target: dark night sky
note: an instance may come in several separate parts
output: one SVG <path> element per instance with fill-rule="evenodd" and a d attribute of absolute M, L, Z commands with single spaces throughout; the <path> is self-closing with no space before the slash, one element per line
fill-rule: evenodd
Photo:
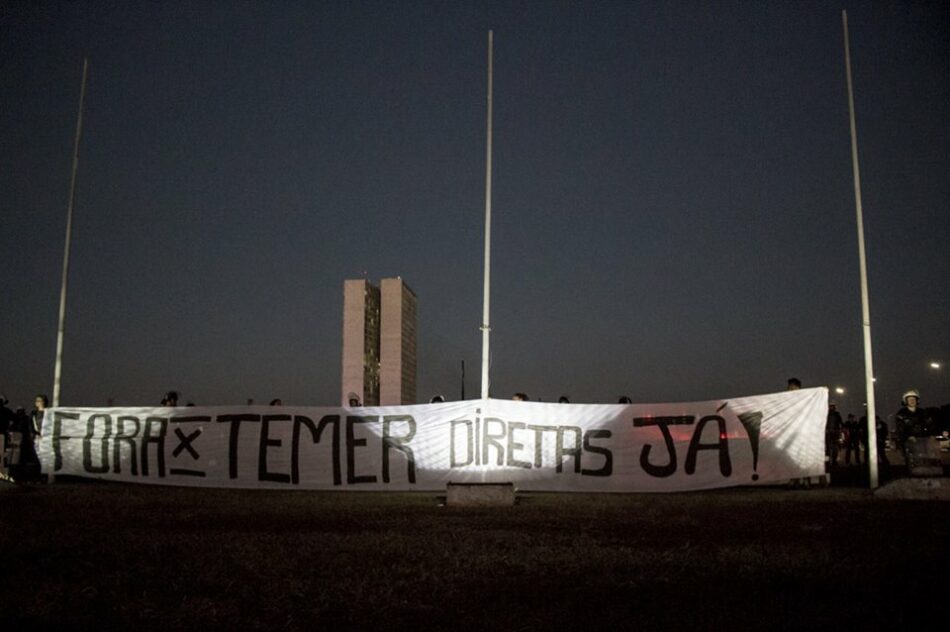
<path fill-rule="evenodd" d="M 67 405 L 157 404 L 164 390 L 177 387 L 185 400 L 212 405 L 282 397 L 285 403 L 334 405 L 339 394 L 343 279 L 401 275 L 419 296 L 419 398 L 459 395 L 459 363 L 466 360 L 468 397 L 478 394 L 481 335 L 487 29 L 495 32 L 492 347 L 492 395 L 613 402 L 624 393 L 639 402 L 709 399 L 783 390 L 789 375 L 811 385 L 845 386 L 844 409 L 859 410 L 863 375 L 859 273 L 840 9 L 832 3 L 740 2 L 506 3 L 73 2 L 0 5 L 0 283 L 0 389 L 17 406 L 52 388 L 58 300 L 72 147 L 83 55 L 90 63 L 74 225 L 62 400 Z M 950 360 L 950 4 L 848 3 L 868 253 L 877 396 L 882 412 L 893 412 L 901 388 L 919 386 L 925 405 L 950 401 L 950 372 L 927 369 L 929 359 Z"/>

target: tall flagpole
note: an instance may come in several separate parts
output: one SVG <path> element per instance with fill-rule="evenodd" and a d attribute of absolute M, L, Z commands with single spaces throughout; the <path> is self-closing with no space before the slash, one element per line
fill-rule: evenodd
<path fill-rule="evenodd" d="M 62 362 L 66 303 L 71 234 L 72 215 L 75 197 L 75 188 L 79 155 L 79 147 L 81 135 L 83 110 L 88 64 L 88 59 L 84 58 L 80 98 L 75 136 L 71 178 L 68 203 L 61 289 L 59 309 L 58 327 L 52 406 L 57 407 L 59 403 L 61 384 Z"/>
<path fill-rule="evenodd" d="M 489 398 L 489 372 L 490 352 L 489 345 L 490 323 L 490 255 L 491 217 L 491 186 L 492 164 L 492 67 L 493 33 L 490 29 L 488 35 L 488 80 L 487 103 L 487 125 L 485 211 L 484 283 L 483 293 L 482 350 L 481 399 Z"/>
<path fill-rule="evenodd" d="M 842 10 L 843 27 L 850 122 L 851 144 L 858 242 L 859 248 L 861 291 L 863 332 L 865 363 L 867 413 L 867 442 L 868 450 L 867 459 L 869 466 L 870 488 L 875 489 L 879 486 L 878 477 L 877 445 L 876 436 L 876 415 L 873 382 L 872 354 L 866 258 L 857 143 L 848 28 L 846 11 Z"/>

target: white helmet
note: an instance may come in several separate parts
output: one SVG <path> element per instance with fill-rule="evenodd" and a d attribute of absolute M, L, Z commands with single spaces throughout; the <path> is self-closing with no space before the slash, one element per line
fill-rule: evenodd
<path fill-rule="evenodd" d="M 918 389 L 910 389 L 903 394 L 901 401 L 903 405 L 907 405 L 907 400 L 909 397 L 913 397 L 920 401 L 920 395 Z"/>

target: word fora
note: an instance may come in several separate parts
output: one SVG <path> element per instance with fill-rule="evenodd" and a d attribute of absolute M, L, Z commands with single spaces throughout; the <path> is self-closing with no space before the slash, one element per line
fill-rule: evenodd
<path fill-rule="evenodd" d="M 344 451 L 347 484 L 377 483 L 381 476 L 383 483 L 390 483 L 390 464 L 393 451 L 401 453 L 407 462 L 407 479 L 415 484 L 415 460 L 412 448 L 408 446 L 416 431 L 416 421 L 409 415 L 358 416 L 325 415 L 317 422 L 305 415 L 271 414 L 226 414 L 215 416 L 174 416 L 170 417 L 98 414 L 91 414 L 85 422 L 85 435 L 68 435 L 63 433 L 63 421 L 80 421 L 80 414 L 56 411 L 51 441 L 54 459 L 54 472 L 63 470 L 64 443 L 74 440 L 82 440 L 83 471 L 91 474 L 122 473 L 124 466 L 131 475 L 148 477 L 153 453 L 157 478 L 163 478 L 167 475 L 205 477 L 207 472 L 197 469 L 166 466 L 168 444 L 173 434 L 177 442 L 170 455 L 174 458 L 189 456 L 194 464 L 200 464 L 199 439 L 204 430 L 195 423 L 228 424 L 228 472 L 231 479 L 239 478 L 239 450 L 241 431 L 249 426 L 258 426 L 257 481 L 300 484 L 301 447 L 320 443 L 329 429 L 329 448 L 334 486 L 342 485 Z M 381 460 L 369 452 L 368 438 L 356 436 L 359 425 L 381 424 Z M 269 456 L 274 452 L 284 450 L 289 437 L 290 472 L 271 470 Z M 365 472 L 367 462 L 380 464 L 379 476 Z"/>

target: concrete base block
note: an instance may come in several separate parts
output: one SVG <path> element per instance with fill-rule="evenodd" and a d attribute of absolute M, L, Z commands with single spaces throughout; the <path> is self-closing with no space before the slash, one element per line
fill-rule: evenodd
<path fill-rule="evenodd" d="M 446 490 L 446 505 L 451 506 L 513 506 L 515 502 L 515 488 L 513 483 L 448 483 Z"/>
<path fill-rule="evenodd" d="M 950 479 L 939 477 L 929 478 L 908 478 L 895 480 L 875 490 L 874 494 L 875 498 L 890 499 L 929 500 L 950 500 Z"/>

